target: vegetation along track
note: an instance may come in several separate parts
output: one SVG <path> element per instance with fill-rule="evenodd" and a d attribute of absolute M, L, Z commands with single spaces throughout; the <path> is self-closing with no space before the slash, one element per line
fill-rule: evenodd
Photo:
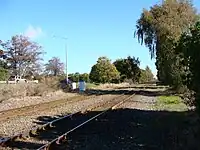
<path fill-rule="evenodd" d="M 51 148 L 57 146 L 58 143 L 62 143 L 68 134 L 89 122 L 95 119 L 99 116 L 105 113 L 110 109 L 114 109 L 130 98 L 134 96 L 132 95 L 127 95 L 123 94 L 115 98 L 95 106 L 96 107 L 89 107 L 88 109 L 81 111 L 76 112 L 72 114 L 67 114 L 67 115 L 49 122 L 36 128 L 30 130 L 28 133 L 24 134 L 19 134 L 15 136 L 11 137 L 5 138 L 0 139 L 0 145 L 6 147 L 6 146 L 10 147 L 22 149 L 26 147 L 26 149 L 53 149 Z M 99 111 L 99 113 L 92 115 L 82 115 L 92 110 Z M 50 141 L 49 143 L 46 141 Z"/>
<path fill-rule="evenodd" d="M 3 121 L 8 120 L 15 117 L 25 115 L 31 114 L 33 112 L 44 111 L 48 109 L 54 108 L 61 105 L 68 103 L 73 103 L 88 99 L 93 97 L 95 96 L 91 96 L 77 95 L 79 96 L 75 96 L 59 100 L 56 100 L 48 102 L 36 104 L 34 105 L 26 106 L 18 108 L 11 109 L 2 111 L 0 111 L 0 121 Z"/>

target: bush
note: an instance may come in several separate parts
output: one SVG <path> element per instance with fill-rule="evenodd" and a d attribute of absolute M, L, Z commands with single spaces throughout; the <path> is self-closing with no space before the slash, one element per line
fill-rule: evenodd
<path fill-rule="evenodd" d="M 7 70 L 3 68 L 0 68 L 0 81 L 4 81 L 7 80 L 8 76 L 9 75 Z"/>
<path fill-rule="evenodd" d="M 119 81 L 120 75 L 117 69 L 116 68 L 107 57 L 99 57 L 97 62 L 96 64 L 92 66 L 91 71 L 89 77 L 92 82 L 105 83 L 110 83 L 114 81 L 116 82 L 118 79 Z"/>

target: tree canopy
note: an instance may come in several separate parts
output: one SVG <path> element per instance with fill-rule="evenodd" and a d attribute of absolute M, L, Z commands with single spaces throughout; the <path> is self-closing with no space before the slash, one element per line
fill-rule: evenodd
<path fill-rule="evenodd" d="M 8 75 L 8 70 L 4 69 L 5 68 L 0 67 L 0 81 L 2 81 L 7 80 L 9 73 Z"/>
<path fill-rule="evenodd" d="M 74 82 L 79 82 L 79 80 L 84 80 L 85 82 L 89 82 L 90 81 L 89 76 L 89 74 L 87 73 L 79 74 L 81 73 L 77 72 L 76 73 L 72 73 L 67 76 L 69 76 L 69 80 L 70 79 Z"/>
<path fill-rule="evenodd" d="M 96 64 L 93 67 L 92 65 L 91 71 L 89 76 L 91 81 L 93 82 L 102 83 L 113 82 L 117 80 L 119 80 L 120 75 L 119 74 L 118 70 L 116 68 L 107 57 L 99 57 Z"/>
<path fill-rule="evenodd" d="M 139 63 L 140 64 L 139 58 L 132 57 L 128 56 L 127 58 L 123 59 L 118 59 L 113 63 L 117 69 L 120 73 L 120 81 L 123 82 L 127 79 L 129 79 L 133 81 L 133 82 L 137 82 L 139 81 L 140 73 Z"/>
<path fill-rule="evenodd" d="M 149 65 L 148 67 L 147 65 L 145 69 L 141 69 L 141 72 L 139 80 L 140 83 L 143 83 L 151 81 L 154 79 L 154 76 L 150 68 L 149 69 Z"/>
<path fill-rule="evenodd" d="M 148 10 L 144 9 L 140 17 L 137 22 L 135 35 L 137 36 L 140 43 L 144 43 L 149 49 L 150 55 L 151 53 L 151 58 L 156 58 L 156 65 L 158 72 L 158 79 L 165 84 L 168 84 L 174 86 L 182 85 L 181 80 L 181 75 L 183 71 L 183 68 L 180 63 L 180 58 L 175 54 L 174 45 L 179 39 L 182 33 L 188 31 L 189 27 L 194 24 L 197 18 L 196 11 L 191 2 L 187 0 L 165 0 L 161 4 L 157 4 L 153 6 Z"/>
<path fill-rule="evenodd" d="M 190 28 L 190 32 L 187 32 L 183 33 L 179 41 L 177 42 L 176 51 L 182 59 L 182 64 L 184 64 L 185 68 L 185 73 L 183 77 L 183 78 L 185 82 L 184 82 L 188 87 L 191 90 L 195 92 L 195 96 L 196 100 L 195 102 L 200 112 L 200 81 L 199 83 L 200 75 L 200 68 L 199 70 L 200 62 L 200 50 L 199 52 L 200 44 L 200 22 L 197 22 L 194 26 Z"/>
<path fill-rule="evenodd" d="M 12 37 L 11 40 L 5 41 L 7 42 L 0 41 L 0 45 L 2 46 L 5 51 L 4 53 L 6 54 L 5 56 L 7 57 L 6 60 L 9 67 L 9 69 L 11 72 L 11 74 L 21 76 L 26 76 L 29 72 L 33 72 L 37 71 L 39 66 L 40 60 L 42 60 L 41 54 L 43 54 L 43 52 L 41 48 L 37 43 L 33 42 L 28 38 L 24 36 L 20 35 L 16 35 Z"/>
<path fill-rule="evenodd" d="M 48 74 L 55 76 L 59 75 L 64 74 L 64 64 L 65 63 L 61 62 L 60 58 L 56 57 L 52 57 L 48 62 L 49 63 L 45 64 L 45 72 Z"/>

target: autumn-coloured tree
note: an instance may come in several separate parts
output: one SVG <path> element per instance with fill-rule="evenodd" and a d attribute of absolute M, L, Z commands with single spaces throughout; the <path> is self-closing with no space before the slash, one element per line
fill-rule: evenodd
<path fill-rule="evenodd" d="M 56 57 L 54 57 L 50 59 L 46 65 L 45 63 L 45 72 L 48 74 L 55 76 L 59 75 L 64 74 L 64 63 L 61 62 L 60 58 Z"/>
<path fill-rule="evenodd" d="M 32 73 L 33 73 L 39 69 L 40 65 L 39 65 L 41 60 L 42 60 L 41 56 L 43 53 L 41 46 L 40 46 L 35 42 L 31 41 L 29 38 L 22 35 L 15 35 L 10 40 L 3 42 L 4 41 L 0 41 L 0 45 L 3 47 L 5 55 L 6 55 L 6 60 L 9 67 L 9 69 L 12 75 L 25 76 L 31 72 Z"/>

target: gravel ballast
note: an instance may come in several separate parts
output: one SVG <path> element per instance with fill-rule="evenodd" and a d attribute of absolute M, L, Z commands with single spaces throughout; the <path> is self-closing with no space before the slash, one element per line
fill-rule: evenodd
<path fill-rule="evenodd" d="M 38 121 L 37 118 L 43 116 L 51 118 L 54 116 L 59 115 L 68 114 L 66 113 L 71 113 L 85 109 L 90 106 L 93 105 L 109 100 L 117 96 L 115 95 L 102 95 L 94 98 L 87 99 L 83 101 L 79 102 L 76 102 L 68 104 L 67 103 L 64 105 L 47 110 L 44 112 L 35 112 L 28 116 L 22 116 L 13 118 L 7 121 L 0 121 L 1 130 L 0 131 L 0 135 L 3 136 L 10 136 L 20 132 L 30 130 L 31 128 L 36 126 Z"/>
<path fill-rule="evenodd" d="M 119 108 L 137 109 L 142 110 L 154 110 L 154 105 L 156 101 L 156 97 L 150 96 L 136 95 L 136 96 L 127 101 L 120 106 Z"/>
<path fill-rule="evenodd" d="M 179 112 L 161 111 L 155 110 L 154 104 L 157 98 L 152 96 L 137 95 L 137 96 L 130 100 L 126 102 L 115 110 L 112 110 L 80 129 L 70 134 L 67 138 L 67 143 L 64 143 L 62 147 L 61 145 L 59 150 L 69 150 L 73 149 L 80 150 L 92 150 L 96 149 L 111 150 L 148 150 L 146 149 L 155 150 L 187 150 L 191 149 L 195 150 L 200 149 L 199 142 L 198 138 L 194 136 L 196 136 L 198 132 L 196 132 L 194 126 L 198 127 L 194 121 L 189 121 L 196 116 L 193 112 Z"/>
<path fill-rule="evenodd" d="M 48 95 L 42 96 L 28 96 L 20 98 L 11 98 L 0 103 L 0 111 L 2 111 L 10 109 L 18 108 L 22 107 L 27 106 L 38 104 L 46 102 L 48 102 L 61 99 L 65 98 L 69 98 L 77 95 L 78 94 L 70 93 L 65 93 L 61 91 L 55 91 L 57 92 L 53 92 L 46 94 Z"/>

